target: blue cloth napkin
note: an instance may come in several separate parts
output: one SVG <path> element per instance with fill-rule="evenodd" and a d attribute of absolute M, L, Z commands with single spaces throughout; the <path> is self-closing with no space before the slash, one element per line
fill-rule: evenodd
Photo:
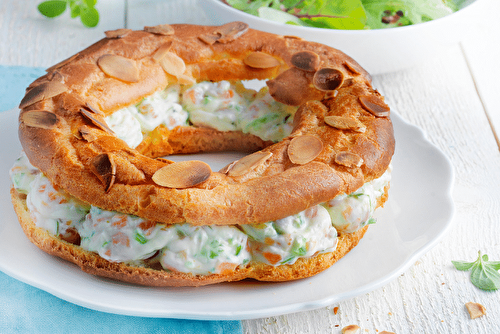
<path fill-rule="evenodd" d="M 176 319 L 150 318 L 117 315 L 96 311 L 75 305 L 60 299 L 46 292 L 16 280 L 0 271 L 0 333 L 4 334 L 15 333 L 44 334 L 49 333 L 53 334 L 90 333 L 132 333 L 136 334 L 149 333 L 192 334 L 237 334 L 242 333 L 242 327 L 240 321 L 203 321 Z M 6 111 L 18 106 L 25 93 L 25 88 L 38 77 L 44 74 L 44 69 L 40 68 L 13 66 L 0 66 L 0 111 Z"/>

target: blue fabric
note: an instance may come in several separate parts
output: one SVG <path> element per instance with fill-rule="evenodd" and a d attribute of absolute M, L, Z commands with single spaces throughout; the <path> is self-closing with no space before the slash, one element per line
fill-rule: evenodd
<path fill-rule="evenodd" d="M 45 73 L 43 68 L 12 66 L 0 66 L 0 112 L 16 108 L 25 94 L 25 91 L 29 84 L 37 78 Z"/>
<path fill-rule="evenodd" d="M 42 334 L 73 333 L 132 333 L 136 334 L 149 333 L 190 334 L 237 334 L 242 333 L 242 327 L 240 321 L 203 321 L 176 319 L 148 318 L 118 315 L 95 311 L 69 303 L 39 289 L 16 280 L 0 271 L 0 334 L 16 333 Z M 0 66 L 0 111 L 5 111 L 17 107 L 24 95 L 26 87 L 34 80 L 45 73 L 44 69 L 14 66 Z"/>

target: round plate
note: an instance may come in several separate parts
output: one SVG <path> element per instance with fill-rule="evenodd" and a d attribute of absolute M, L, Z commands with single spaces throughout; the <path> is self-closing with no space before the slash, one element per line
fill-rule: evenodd
<path fill-rule="evenodd" d="M 396 138 L 396 151 L 393 161 L 393 174 L 389 198 L 384 208 L 378 211 L 376 224 L 372 225 L 358 246 L 329 269 L 311 278 L 291 282 L 277 283 L 262 283 L 249 280 L 195 288 L 156 288 L 130 285 L 85 274 L 77 266 L 45 253 L 29 242 L 23 233 L 11 204 L 9 192 L 11 182 L 7 173 L 22 149 L 17 139 L 17 110 L 0 113 L 0 130 L 1 142 L 10 144 L 3 146 L 0 165 L 0 207 L 3 217 L 0 229 L 0 270 L 21 281 L 39 288 L 67 301 L 95 310 L 119 314 L 140 316 L 214 320 L 229 320 L 259 318 L 319 308 L 371 291 L 386 284 L 400 275 L 421 256 L 435 245 L 451 225 L 454 210 L 451 194 L 453 175 L 451 164 L 441 151 L 426 140 L 422 131 L 402 120 L 396 113 L 392 114 Z M 239 157 L 239 153 L 200 155 L 214 170 Z"/>

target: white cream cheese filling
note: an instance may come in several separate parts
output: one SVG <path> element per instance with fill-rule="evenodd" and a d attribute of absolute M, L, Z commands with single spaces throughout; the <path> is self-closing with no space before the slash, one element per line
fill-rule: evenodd
<path fill-rule="evenodd" d="M 256 135 L 262 139 L 278 142 L 291 133 L 294 113 L 295 114 L 297 107 L 288 106 L 276 101 L 269 95 L 267 87 L 262 88 L 259 92 L 244 87 L 242 83 L 231 83 L 226 81 L 218 82 L 201 82 L 189 87 L 185 87 L 175 84 L 144 98 L 138 103 L 119 110 L 105 118 L 106 122 L 119 138 L 123 140 L 132 148 L 136 148 L 149 133 L 159 126 L 164 126 L 171 130 L 178 126 L 187 126 L 191 124 L 197 126 L 213 128 L 220 131 L 239 131 Z"/>

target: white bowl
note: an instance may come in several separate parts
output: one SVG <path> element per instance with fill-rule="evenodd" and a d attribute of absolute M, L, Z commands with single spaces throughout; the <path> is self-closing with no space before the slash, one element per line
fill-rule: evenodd
<path fill-rule="evenodd" d="M 403 27 L 373 30 L 338 30 L 296 26 L 283 24 L 267 20 L 248 14 L 224 4 L 219 0 L 202 0 L 198 2 L 204 7 L 207 14 L 215 24 L 221 24 L 233 21 L 241 21 L 247 23 L 252 28 L 277 34 L 298 36 L 307 40 L 322 43 L 343 51 L 354 59 L 371 74 L 381 74 L 406 69 L 445 51 L 450 47 L 458 43 L 469 30 L 476 20 L 480 18 L 481 10 L 487 10 L 483 5 L 488 0 L 472 0 L 469 5 L 450 15 L 429 22 Z"/>

